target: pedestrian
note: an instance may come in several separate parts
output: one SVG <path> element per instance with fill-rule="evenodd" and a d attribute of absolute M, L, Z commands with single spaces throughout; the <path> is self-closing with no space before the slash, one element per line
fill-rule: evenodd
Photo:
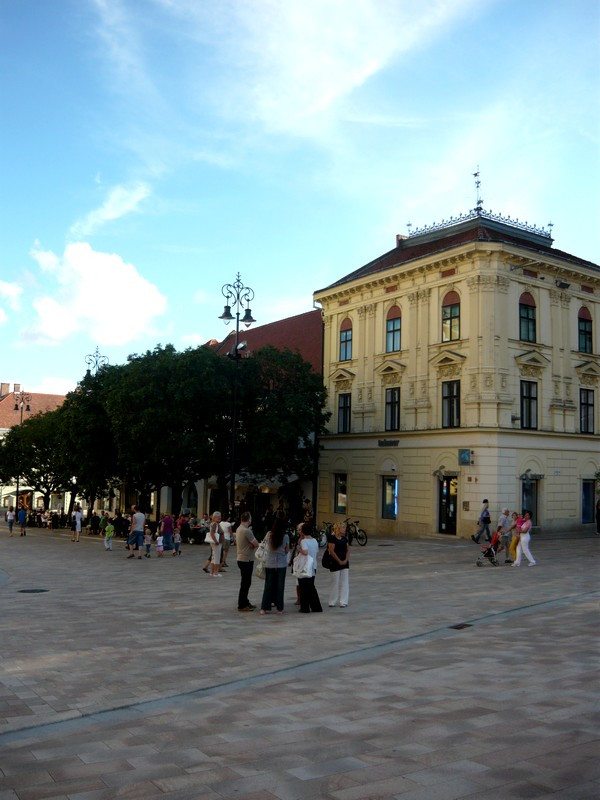
<path fill-rule="evenodd" d="M 115 533 L 115 529 L 113 524 L 109 519 L 104 529 L 104 535 L 105 551 L 112 551 L 113 547 L 112 546 L 113 540 Z"/>
<path fill-rule="evenodd" d="M 237 564 L 240 571 L 240 587 L 238 595 L 238 611 L 243 612 L 252 611 L 257 607 L 249 601 L 248 595 L 252 581 L 252 577 L 254 562 L 254 551 L 258 546 L 258 542 L 254 536 L 251 525 L 252 521 L 251 513 L 246 511 L 241 514 L 241 521 L 239 526 L 236 531 L 235 541 L 237 548 Z"/>
<path fill-rule="evenodd" d="M 490 526 L 491 520 L 489 509 L 489 500 L 484 499 L 481 511 L 478 520 L 478 529 L 475 535 L 471 536 L 472 540 L 478 544 L 482 534 L 486 533 L 486 539 L 489 543 L 491 540 Z"/>
<path fill-rule="evenodd" d="M 10 537 L 14 536 L 13 535 L 13 528 L 15 517 L 14 506 L 10 505 L 6 514 L 6 518 L 8 525 Z"/>
<path fill-rule="evenodd" d="M 227 560 L 227 556 L 232 539 L 232 524 L 233 518 L 231 515 L 226 520 L 221 521 L 221 527 L 223 530 L 223 542 L 220 567 L 221 571 L 228 567 Z"/>
<path fill-rule="evenodd" d="M 309 576 L 298 578 L 299 595 L 300 605 L 299 612 L 303 613 L 318 612 L 322 612 L 322 608 L 318 593 L 315 585 L 318 551 L 318 542 L 312 535 L 312 527 L 310 523 L 303 523 L 300 530 L 300 536 L 297 552 L 303 556 L 309 556 L 312 560 L 312 564 Z"/>
<path fill-rule="evenodd" d="M 100 516 L 98 524 L 98 530 L 97 533 L 104 537 L 106 528 L 109 522 L 108 512 L 103 511 Z M 92 528 L 92 533 L 94 532 Z"/>
<path fill-rule="evenodd" d="M 163 536 L 164 548 L 165 551 L 169 552 L 173 550 L 173 542 L 174 522 L 173 518 L 169 512 L 166 512 L 163 516 L 160 525 L 160 532 Z M 181 530 L 180 532 L 180 540 L 181 542 Z"/>
<path fill-rule="evenodd" d="M 347 607 L 349 599 L 349 546 L 346 534 L 346 522 L 337 522 L 333 528 L 333 534 L 328 534 L 328 549 L 332 564 L 330 568 L 332 575 L 332 583 L 329 598 L 329 607 L 334 607 L 337 603 L 342 608 Z"/>
<path fill-rule="evenodd" d="M 223 530 L 221 527 L 221 522 L 222 516 L 220 511 L 215 511 L 212 516 L 210 528 L 209 532 L 210 538 L 211 553 L 210 568 L 211 576 L 216 577 L 223 577 L 220 573 L 220 568 L 222 544 L 224 536 Z"/>
<path fill-rule="evenodd" d="M 181 534 L 179 530 L 176 530 L 173 536 L 174 545 L 174 549 L 172 555 L 177 556 L 182 554 L 180 549 L 181 543 Z"/>
<path fill-rule="evenodd" d="M 260 615 L 269 614 L 274 604 L 277 614 L 282 614 L 284 610 L 284 592 L 287 563 L 287 556 L 289 549 L 289 537 L 286 531 L 286 520 L 281 517 L 276 517 L 272 526 L 267 547 L 267 556 L 265 574 L 265 582 L 261 606 Z"/>
<path fill-rule="evenodd" d="M 496 532 L 500 538 L 500 546 L 497 553 L 498 558 L 503 551 L 505 552 L 505 564 L 512 564 L 513 562 L 510 558 L 510 545 L 512 538 L 511 525 L 511 521 L 509 509 L 505 507 L 502 510 L 501 516 L 499 518 Z"/>
<path fill-rule="evenodd" d="M 529 544 L 531 536 L 530 532 L 532 525 L 530 511 L 523 511 L 523 520 L 520 529 L 519 542 L 517 548 L 517 556 L 515 561 L 512 566 L 516 567 L 520 566 L 522 558 L 522 554 L 524 554 L 528 561 L 528 566 L 531 567 L 537 565 L 530 551 Z"/>
<path fill-rule="evenodd" d="M 145 554 L 144 554 L 146 558 L 151 558 L 152 533 L 150 528 L 146 526 L 144 530 L 144 538 Z"/>
<path fill-rule="evenodd" d="M 159 532 L 156 538 L 156 543 L 157 557 L 162 559 L 164 551 L 164 539 L 163 535 Z"/>
<path fill-rule="evenodd" d="M 97 511 L 93 511 L 91 516 L 90 523 L 92 535 L 98 535 L 100 532 L 100 518 L 96 512 Z"/>
<path fill-rule="evenodd" d="M 72 526 L 73 535 L 72 542 L 79 542 L 82 528 L 83 514 L 79 505 L 76 505 L 72 515 L 73 521 L 73 528 Z"/>
<path fill-rule="evenodd" d="M 509 556 L 512 561 L 516 560 L 516 553 L 520 534 L 519 533 L 523 520 L 521 516 L 514 511 L 511 515 L 511 524 L 510 528 L 511 538 L 509 549 Z"/>
<path fill-rule="evenodd" d="M 137 546 L 138 552 L 138 559 L 142 559 L 141 550 L 144 539 L 144 530 L 146 526 L 145 514 L 141 512 L 137 505 L 130 506 L 132 512 L 129 535 L 127 542 L 130 552 L 127 558 L 135 558 L 135 549 Z"/>

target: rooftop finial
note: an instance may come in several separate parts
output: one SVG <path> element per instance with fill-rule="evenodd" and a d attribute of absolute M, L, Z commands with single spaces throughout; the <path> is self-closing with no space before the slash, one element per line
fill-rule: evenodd
<path fill-rule="evenodd" d="M 472 175 L 475 179 L 476 199 L 476 204 L 475 211 L 479 216 L 483 209 L 483 198 L 480 197 L 480 186 L 481 186 L 479 165 L 477 165 L 477 171 Z"/>

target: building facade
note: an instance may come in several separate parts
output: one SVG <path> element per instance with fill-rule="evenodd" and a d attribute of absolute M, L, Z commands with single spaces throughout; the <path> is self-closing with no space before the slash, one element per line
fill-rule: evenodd
<path fill-rule="evenodd" d="M 548 232 L 477 209 L 470 214 L 398 239 L 394 249 L 313 295 L 324 311 L 324 375 L 332 415 L 329 434 L 323 438 L 319 472 L 318 520 L 357 518 L 368 532 L 404 536 L 444 533 L 466 537 L 474 532 L 483 499 L 489 499 L 493 514 L 508 505 L 512 510 L 530 509 L 535 525 L 546 531 L 570 531 L 593 523 L 597 473 L 600 469 L 600 267 L 554 248 Z"/>

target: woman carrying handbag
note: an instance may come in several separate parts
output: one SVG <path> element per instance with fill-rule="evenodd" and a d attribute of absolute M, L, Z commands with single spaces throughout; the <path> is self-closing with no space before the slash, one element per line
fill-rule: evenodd
<path fill-rule="evenodd" d="M 300 529 L 300 538 L 298 544 L 298 553 L 297 558 L 302 558 L 306 561 L 309 561 L 309 570 L 298 577 L 299 598 L 300 606 L 299 610 L 301 613 L 322 612 L 322 608 L 315 584 L 316 569 L 318 553 L 318 542 L 313 538 L 311 526 L 305 522 Z"/>

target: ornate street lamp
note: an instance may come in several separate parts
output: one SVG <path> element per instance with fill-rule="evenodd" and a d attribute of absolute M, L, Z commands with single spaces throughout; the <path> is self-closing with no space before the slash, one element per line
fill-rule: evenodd
<path fill-rule="evenodd" d="M 108 364 L 108 358 L 105 356 L 100 354 L 98 346 L 97 345 L 95 352 L 91 354 L 86 355 L 85 359 L 85 363 L 88 364 L 87 375 L 91 374 L 90 368 L 94 369 L 94 374 L 96 374 L 99 368 Z"/>
<path fill-rule="evenodd" d="M 234 375 L 233 394 L 232 423 L 231 458 L 230 501 L 232 513 L 235 508 L 235 482 L 236 468 L 235 463 L 237 428 L 237 399 L 238 365 L 242 350 L 245 346 L 245 342 L 240 345 L 239 338 L 239 331 L 241 310 L 245 305 L 245 310 L 242 322 L 247 329 L 255 321 L 252 316 L 250 304 L 254 297 L 254 292 L 250 287 L 244 286 L 238 273 L 236 279 L 233 284 L 225 284 L 222 288 L 222 293 L 226 301 L 223 314 L 219 318 L 228 324 L 235 319 L 236 326 L 235 331 L 235 344 L 228 356 L 234 359 L 236 364 Z M 232 307 L 235 307 L 235 317 L 231 312 Z"/>
<path fill-rule="evenodd" d="M 24 411 L 30 412 L 31 395 L 23 391 L 15 391 L 14 394 L 15 403 L 14 408 L 15 411 L 20 411 L 20 420 L 19 425 L 22 425 L 23 419 Z M 16 506 L 17 513 L 19 508 L 19 492 L 20 474 L 17 474 L 16 479 Z"/>

